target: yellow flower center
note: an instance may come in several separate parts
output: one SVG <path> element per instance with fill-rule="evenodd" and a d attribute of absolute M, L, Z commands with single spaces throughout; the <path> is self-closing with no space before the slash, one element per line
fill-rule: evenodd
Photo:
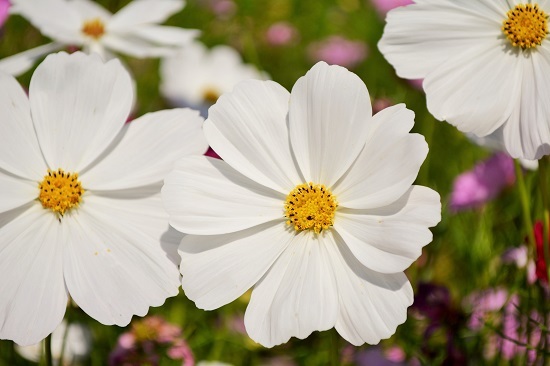
<path fill-rule="evenodd" d="M 86 35 L 95 39 L 99 39 L 105 32 L 105 28 L 104 24 L 101 19 L 97 18 L 93 18 L 95 19 L 88 20 L 84 22 L 84 24 L 82 28 L 82 32 Z"/>
<path fill-rule="evenodd" d="M 203 100 L 211 104 L 215 104 L 218 99 L 220 95 L 216 88 L 210 87 L 208 87 L 204 89 L 202 97 L 203 97 Z"/>
<path fill-rule="evenodd" d="M 287 224 L 293 226 L 296 231 L 300 231 L 312 228 L 315 233 L 319 233 L 323 230 L 327 229 L 333 225 L 335 212 L 338 205 L 336 200 L 329 189 L 323 185 L 310 183 L 306 184 L 301 184 L 295 187 L 288 195 L 285 202 L 285 215 L 288 219 Z"/>
<path fill-rule="evenodd" d="M 65 212 L 79 205 L 84 190 L 81 185 L 77 173 L 65 173 L 61 168 L 56 171 L 48 171 L 43 180 L 39 185 L 40 193 L 38 198 L 44 208 L 50 209 L 54 212 L 63 216 Z"/>
<path fill-rule="evenodd" d="M 520 47 L 524 49 L 534 48 L 542 43 L 548 33 L 547 14 L 539 8 L 537 4 L 519 4 L 507 13 L 508 18 L 503 23 L 502 30 L 513 46 Z"/>

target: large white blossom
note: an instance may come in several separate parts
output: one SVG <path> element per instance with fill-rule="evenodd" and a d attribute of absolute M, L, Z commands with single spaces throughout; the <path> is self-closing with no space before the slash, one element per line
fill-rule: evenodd
<path fill-rule="evenodd" d="M 297 82 L 290 93 L 275 82 L 251 80 L 238 84 L 231 93 L 222 95 L 210 110 L 204 129 L 207 141 L 225 161 L 203 157 L 181 158 L 165 181 L 162 196 L 173 227 L 187 234 L 180 244 L 179 253 L 182 258 L 180 266 L 185 294 L 201 308 L 209 310 L 220 307 L 234 300 L 250 288 L 254 287 L 245 316 L 245 326 L 252 339 L 268 347 L 285 342 L 292 336 L 304 338 L 316 330 L 326 330 L 333 327 L 352 344 L 374 343 L 393 334 L 397 326 L 405 321 L 408 306 L 413 302 L 413 290 L 403 271 L 421 254 L 421 249 L 433 239 L 429 228 L 440 222 L 440 196 L 429 188 L 412 185 L 429 149 L 422 135 L 409 133 L 414 123 L 414 113 L 401 105 L 388 108 L 373 116 L 369 95 L 364 83 L 354 74 L 341 67 L 320 62 Z"/>
<path fill-rule="evenodd" d="M 172 15 L 180 11 L 185 5 L 184 0 L 134 0 L 114 15 L 92 0 L 12 0 L 12 12 L 24 17 L 54 42 L 34 48 L 0 60 L 0 70 L 4 71 L 16 76 L 25 72 L 32 67 L 39 58 L 68 46 L 77 46 L 87 53 L 97 53 L 105 60 L 113 58 L 116 52 L 140 58 L 168 56 L 197 37 L 199 31 L 170 26 L 159 25 Z"/>
<path fill-rule="evenodd" d="M 488 0 L 465 1 L 447 0 L 416 0 L 415 4 L 392 10 L 387 17 L 387 24 L 378 47 L 401 77 L 412 79 L 424 78 L 423 86 L 427 96 L 428 109 L 438 120 L 446 120 L 464 132 L 468 132 L 483 137 L 502 127 L 505 148 L 514 158 L 537 159 L 550 152 L 550 41 L 548 37 L 548 16 L 550 12 L 550 1 Z"/>
<path fill-rule="evenodd" d="M 150 306 L 160 306 L 168 297 L 177 295 L 180 279 L 176 263 L 179 234 L 169 229 L 168 216 L 163 209 L 160 194 L 161 183 L 176 159 L 189 154 L 202 154 L 207 146 L 202 133 L 202 119 L 197 112 L 185 109 L 168 110 L 147 114 L 126 124 L 133 98 L 131 78 L 117 59 L 105 63 L 96 55 L 89 56 L 79 52 L 71 55 L 61 53 L 48 56 L 33 74 L 28 97 L 13 77 L 0 71 L 0 212 L 0 338 L 12 340 L 21 345 L 35 344 L 53 331 L 62 321 L 69 297 L 89 315 L 104 324 L 128 325 L 133 314 L 144 316 Z"/>

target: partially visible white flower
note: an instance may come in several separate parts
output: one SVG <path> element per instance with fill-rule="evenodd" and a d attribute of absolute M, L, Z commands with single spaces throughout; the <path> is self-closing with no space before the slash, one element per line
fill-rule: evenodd
<path fill-rule="evenodd" d="M 74 365 L 84 360 L 90 353 L 92 346 L 92 335 L 88 327 L 80 323 L 72 323 L 67 327 L 67 322 L 63 321 L 52 333 L 51 345 L 52 357 L 55 365 Z M 44 352 L 44 341 L 33 345 L 25 346 L 15 345 L 16 351 L 25 359 L 35 362 L 39 362 Z M 63 359 L 60 361 L 62 355 Z"/>
<path fill-rule="evenodd" d="M 54 42 L 0 60 L 0 69 L 15 76 L 23 73 L 33 66 L 38 58 L 69 45 L 82 47 L 85 53 L 97 53 L 105 60 L 113 58 L 113 51 L 139 58 L 167 56 L 197 37 L 200 31 L 159 25 L 172 15 L 180 11 L 185 5 L 184 0 L 134 0 L 114 15 L 92 0 L 12 0 L 12 12 L 23 16 L 45 35 L 51 38 Z"/>
<path fill-rule="evenodd" d="M 190 107 L 201 111 L 202 115 L 206 116 L 208 108 L 223 94 L 231 91 L 238 82 L 249 79 L 268 79 L 269 77 L 266 73 L 260 72 L 253 66 L 244 64 L 240 55 L 236 50 L 228 46 L 220 45 L 209 50 L 202 43 L 193 42 L 176 54 L 163 59 L 161 65 L 161 92 L 174 106 L 183 107 Z"/>
<path fill-rule="evenodd" d="M 428 110 L 439 120 L 445 120 L 454 125 L 461 131 L 483 137 L 502 127 L 506 151 L 514 158 L 537 159 L 550 153 L 550 42 L 548 35 L 548 16 L 550 12 L 550 2 L 546 0 L 526 0 L 522 1 L 486 0 L 459 1 L 454 0 L 415 0 L 413 4 L 390 11 L 386 19 L 387 23 L 379 47 L 384 56 L 395 68 L 398 76 L 409 79 L 424 78 L 423 87 L 427 96 Z"/>
<path fill-rule="evenodd" d="M 90 316 L 103 324 L 126 326 L 134 315 L 145 316 L 150 306 L 160 306 L 169 297 L 177 295 L 180 281 L 177 265 L 177 246 L 181 238 L 174 230 L 169 230 L 168 216 L 162 208 L 160 185 L 176 160 L 183 156 L 204 153 L 207 146 L 202 131 L 202 119 L 195 110 L 177 109 L 150 113 L 125 124 L 134 98 L 130 77 L 117 59 L 105 63 L 96 55 L 89 56 L 79 52 L 70 55 L 63 53 L 50 55 L 38 66 L 31 79 L 28 97 L 13 77 L 0 71 L 0 209 L 0 339 L 10 339 L 21 345 L 35 344 L 52 332 L 63 319 L 69 297 Z"/>
<path fill-rule="evenodd" d="M 201 309 L 212 310 L 231 302 L 253 287 L 250 301 L 245 314 L 245 326 L 250 338 L 267 347 L 287 342 L 292 336 L 303 339 L 313 332 L 334 328 L 351 344 L 376 343 L 393 335 L 398 325 L 406 321 L 407 309 L 413 302 L 413 290 L 403 271 L 420 256 L 423 247 L 433 239 L 429 228 L 439 222 L 441 215 L 440 197 L 435 191 L 423 186 L 412 185 L 428 152 L 428 147 L 423 136 L 409 133 L 414 123 L 414 113 L 401 105 L 386 108 L 373 116 L 369 94 L 361 79 L 344 68 L 320 62 L 294 84 L 291 94 L 276 82 L 251 80 L 239 83 L 231 93 L 225 94 L 210 108 L 204 131 L 208 142 L 224 160 L 201 157 L 181 158 L 167 177 L 161 193 L 173 227 L 187 234 L 179 246 L 184 293 Z"/>

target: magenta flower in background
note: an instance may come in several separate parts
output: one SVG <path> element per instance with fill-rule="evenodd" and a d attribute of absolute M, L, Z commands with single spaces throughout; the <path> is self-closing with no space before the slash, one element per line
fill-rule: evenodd
<path fill-rule="evenodd" d="M 471 306 L 472 312 L 468 323 L 468 327 L 473 330 L 480 330 L 488 319 L 488 314 L 499 311 L 506 304 L 508 297 L 508 292 L 504 289 L 488 289 L 488 290 L 477 292 L 472 294 L 465 299 L 466 307 Z"/>
<path fill-rule="evenodd" d="M 0 0 L 0 26 L 1 28 L 8 17 L 9 13 L 10 4 L 9 0 Z"/>
<path fill-rule="evenodd" d="M 109 357 L 109 365 L 114 366 L 122 365 L 127 366 L 141 365 L 145 364 L 154 366 L 160 364 L 162 356 L 164 355 L 173 360 L 182 360 L 182 366 L 194 366 L 195 364 L 193 355 L 191 350 L 182 336 L 182 329 L 174 324 L 169 323 L 163 318 L 159 316 L 150 316 L 143 319 L 133 322 L 130 331 L 123 333 L 117 341 L 116 347 L 111 353 Z"/>
<path fill-rule="evenodd" d="M 311 60 L 315 62 L 320 61 L 324 61 L 330 64 L 343 66 L 347 68 L 353 68 L 363 61 L 364 61 L 367 56 L 367 48 L 366 44 L 360 41 L 352 41 L 340 36 L 332 36 L 322 41 L 313 43 L 308 48 L 308 53 Z"/>
<path fill-rule="evenodd" d="M 450 207 L 453 212 L 480 207 L 497 196 L 503 189 L 515 183 L 515 175 L 513 159 L 504 153 L 496 153 L 488 159 L 477 164 L 472 170 L 462 173 L 454 181 L 450 202 Z"/>
<path fill-rule="evenodd" d="M 281 21 L 273 24 L 267 29 L 265 37 L 268 43 L 273 46 L 282 46 L 287 45 L 296 40 L 298 36 L 298 32 L 296 28 L 287 22 Z"/>
<path fill-rule="evenodd" d="M 412 0 L 371 0 L 371 2 L 374 7 L 380 15 L 381 17 L 385 17 L 386 14 L 391 10 L 397 7 L 404 6 L 414 3 L 413 2 Z"/>

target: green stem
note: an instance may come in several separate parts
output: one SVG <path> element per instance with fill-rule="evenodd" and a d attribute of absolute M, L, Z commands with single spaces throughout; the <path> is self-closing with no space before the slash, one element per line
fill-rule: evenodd
<path fill-rule="evenodd" d="M 51 341 L 52 335 L 50 334 L 46 337 L 45 342 L 45 358 L 46 366 L 53 366 L 52 352 L 51 345 Z"/>
<path fill-rule="evenodd" d="M 549 160 L 545 157 L 539 160 L 539 188 L 541 193 L 543 206 L 543 229 L 543 254 L 547 268 L 547 272 L 550 279 L 550 250 L 549 246 L 550 226 L 550 196 L 548 190 L 548 178 L 549 166 L 548 168 Z"/>
<path fill-rule="evenodd" d="M 523 218 L 525 229 L 527 233 L 529 241 L 528 250 L 528 258 L 533 259 L 533 250 L 536 246 L 535 238 L 533 231 L 533 222 L 531 217 L 530 206 L 530 198 L 526 187 L 525 180 L 522 168 L 517 160 L 514 161 L 515 166 L 515 170 L 517 178 L 518 187 L 522 209 Z"/>
<path fill-rule="evenodd" d="M 339 366 L 340 364 L 340 355 L 339 342 L 339 338 L 338 334 L 334 331 L 331 331 L 331 355 L 330 353 L 331 361 L 331 365 L 334 366 Z"/>

